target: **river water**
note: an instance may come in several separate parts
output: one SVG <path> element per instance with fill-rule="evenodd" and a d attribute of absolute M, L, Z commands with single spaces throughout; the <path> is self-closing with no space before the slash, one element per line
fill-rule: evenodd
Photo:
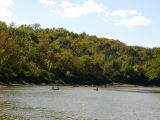
<path fill-rule="evenodd" d="M 160 120 L 160 88 L 133 87 L 119 87 L 99 88 L 99 91 L 96 91 L 94 87 L 60 87 L 60 91 L 55 91 L 51 90 L 51 86 L 20 86 L 18 87 L 9 87 L 0 89 L 0 120 Z"/>

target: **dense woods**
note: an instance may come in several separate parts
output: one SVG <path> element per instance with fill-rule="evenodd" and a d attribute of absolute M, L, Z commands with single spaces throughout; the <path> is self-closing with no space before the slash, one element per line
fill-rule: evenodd
<path fill-rule="evenodd" d="M 90 36 L 85 33 L 78 34 L 70 32 L 63 28 L 42 29 L 39 24 L 27 25 L 20 25 L 19 27 L 15 27 L 13 23 L 8 26 L 4 22 L 0 22 L 0 82 L 5 83 L 11 83 L 15 82 L 22 83 L 34 83 L 38 84 L 43 83 L 50 83 L 55 82 L 73 84 L 105 84 L 114 82 L 135 84 L 144 85 L 160 85 L 160 48 L 146 48 L 135 46 L 128 46 L 118 40 L 114 40 L 105 38 L 99 38 L 95 36 Z"/>

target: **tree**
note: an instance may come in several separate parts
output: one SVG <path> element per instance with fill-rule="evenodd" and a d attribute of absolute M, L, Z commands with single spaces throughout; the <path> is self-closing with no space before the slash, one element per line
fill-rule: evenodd
<path fill-rule="evenodd" d="M 34 23 L 33 25 L 32 23 L 32 28 L 35 30 L 39 30 L 41 27 L 42 26 L 38 23 Z"/>
<path fill-rule="evenodd" d="M 23 24 L 16 28 L 13 23 L 9 26 L 4 22 L 0 22 L 0 82 L 10 83 L 11 82 L 18 82 L 41 83 L 49 83 L 59 81 L 72 84 L 104 84 L 114 82 L 126 83 L 130 83 L 142 85 L 160 85 L 160 48 L 156 48 L 150 49 L 137 46 L 128 46 L 120 41 L 111 39 L 103 38 L 99 38 L 95 36 L 90 36 L 85 33 L 79 34 L 70 32 L 64 28 L 55 28 L 51 29 L 47 28 L 44 29 L 37 23 L 30 25 Z"/>

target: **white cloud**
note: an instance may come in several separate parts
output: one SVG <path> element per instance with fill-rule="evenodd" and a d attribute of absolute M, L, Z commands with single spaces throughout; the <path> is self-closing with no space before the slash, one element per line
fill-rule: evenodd
<path fill-rule="evenodd" d="M 146 18 L 143 16 L 135 16 L 130 19 L 123 19 L 116 23 L 116 25 L 125 25 L 133 27 L 136 26 L 141 26 L 149 24 L 153 23 L 152 22 L 150 19 Z"/>
<path fill-rule="evenodd" d="M 40 0 L 41 4 L 42 4 L 46 6 L 52 6 L 56 4 L 55 0 Z"/>
<path fill-rule="evenodd" d="M 140 15 L 141 13 L 136 10 L 126 10 L 126 13 L 130 15 Z"/>
<path fill-rule="evenodd" d="M 73 4 L 67 1 L 62 1 L 61 6 L 64 8 L 73 6 Z"/>
<path fill-rule="evenodd" d="M 134 10 L 115 10 L 111 12 L 109 11 L 107 11 L 106 15 L 108 16 L 117 17 L 115 16 L 123 17 L 127 17 L 129 15 L 140 15 L 140 13 L 138 11 Z"/>
<path fill-rule="evenodd" d="M 106 14 L 107 17 L 103 20 L 106 22 L 111 22 L 115 24 L 116 25 L 124 25 L 132 27 L 139 26 L 148 25 L 146 24 L 151 24 L 152 22 L 151 20 L 143 16 L 142 16 L 140 12 L 136 10 L 115 10 L 113 11 L 107 11 Z M 122 17 L 124 19 L 122 19 L 118 17 Z"/>
<path fill-rule="evenodd" d="M 6 7 L 10 6 L 14 4 L 13 0 L 0 0 L 0 6 L 2 7 Z"/>
<path fill-rule="evenodd" d="M 72 3 L 72 6 L 67 6 L 69 7 L 64 6 L 60 9 L 55 9 L 50 12 L 53 13 L 54 13 L 62 16 L 68 18 L 75 18 L 79 17 L 83 15 L 94 13 L 100 13 L 104 12 L 105 8 L 101 5 L 96 3 L 92 0 L 85 0 L 85 2 L 81 5 L 73 5 Z"/>
<path fill-rule="evenodd" d="M 127 17 L 127 16 L 126 12 L 122 10 L 117 10 L 119 11 L 115 11 L 109 12 L 109 11 L 105 14 L 108 16 L 113 16 L 114 18 L 114 16 Z"/>
<path fill-rule="evenodd" d="M 17 18 L 11 11 L 6 8 L 0 8 L 0 20 L 2 21 L 6 21 L 4 22 L 9 23 L 15 21 Z"/>
<path fill-rule="evenodd" d="M 70 2 L 66 0 L 61 0 L 59 5 L 58 3 L 55 9 L 54 7 L 50 12 L 50 15 L 56 14 L 66 18 L 76 18 L 80 17 L 84 15 L 93 14 L 100 15 L 104 15 L 104 18 L 102 18 L 103 21 L 112 23 L 116 25 L 124 25 L 133 27 L 134 26 L 141 26 L 149 24 L 153 23 L 152 22 L 152 21 L 144 16 L 138 11 L 133 9 L 120 10 L 116 10 L 110 11 L 106 7 L 101 4 L 98 3 L 93 0 L 83 0 L 85 1 L 81 4 L 77 4 L 79 5 Z M 47 6 L 56 4 L 55 0 L 40 0 L 41 2 L 42 3 L 47 5 L 49 5 Z"/>
<path fill-rule="evenodd" d="M 0 0 L 0 20 L 5 22 L 8 23 L 16 21 L 17 17 L 15 16 L 11 10 L 10 11 L 8 7 L 12 6 L 14 3 L 14 1 L 12 0 Z"/>

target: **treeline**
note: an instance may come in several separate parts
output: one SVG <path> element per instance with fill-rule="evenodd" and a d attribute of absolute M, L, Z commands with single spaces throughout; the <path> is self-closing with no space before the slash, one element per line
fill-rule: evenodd
<path fill-rule="evenodd" d="M 152 48 L 154 49 L 140 47 L 136 46 L 128 46 L 118 40 L 114 40 L 105 38 L 98 38 L 95 36 L 90 36 L 85 33 L 79 34 L 74 33 L 70 32 L 63 28 L 42 29 L 39 24 L 27 25 L 22 25 L 16 28 L 13 23 L 8 27 L 5 22 L 0 22 L 0 82 L 7 83 L 19 82 L 20 83 L 48 83 L 57 82 L 61 83 L 82 84 L 105 84 L 115 82 L 136 84 L 143 85 L 160 85 L 160 48 Z"/>

